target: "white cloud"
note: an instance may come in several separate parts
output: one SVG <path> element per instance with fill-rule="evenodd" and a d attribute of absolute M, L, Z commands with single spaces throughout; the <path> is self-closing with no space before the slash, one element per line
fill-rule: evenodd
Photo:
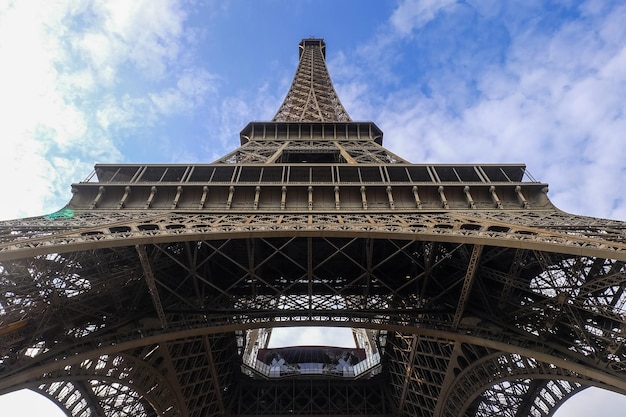
<path fill-rule="evenodd" d="M 227 97 L 221 101 L 221 106 L 215 109 L 219 124 L 216 128 L 217 135 L 223 147 L 228 148 L 232 148 L 232 141 L 233 137 L 238 137 L 239 132 L 249 121 L 250 114 L 254 114 L 250 108 L 253 103 L 247 101 L 241 97 Z M 216 149 L 217 153 L 222 151 Z M 218 156 L 224 155 L 222 153 Z"/>
<path fill-rule="evenodd" d="M 431 87 L 432 95 L 427 97 L 410 85 L 392 92 L 379 107 L 387 145 L 400 154 L 415 162 L 525 162 L 536 179 L 550 183 L 551 198 L 560 208 L 582 214 L 622 219 L 626 218 L 626 206 L 620 195 L 620 179 L 625 178 L 626 143 L 622 137 L 626 127 L 626 77 L 625 31 L 614 22 L 626 20 L 626 7 L 617 7 L 609 13 L 587 17 L 562 25 L 549 34 L 530 24 L 522 33 L 513 33 L 511 44 L 501 65 L 491 65 L 463 75 L 466 79 L 441 74 Z M 466 82 L 474 82 L 479 96 L 463 87 Z"/>
<path fill-rule="evenodd" d="M 338 53 L 332 54 L 330 59 L 327 63 L 328 68 L 334 83 L 337 94 L 346 110 L 353 120 L 365 120 L 371 111 L 371 105 L 364 98 L 368 92 L 368 84 L 362 80 L 364 76 L 362 68 L 355 62 L 350 62 L 343 51 L 339 51 Z"/>
<path fill-rule="evenodd" d="M 34 2 L 16 2 L 4 6 L 0 13 L 0 74 L 0 114 L 6 115 L 0 127 L 0 159 L 0 178 L 4 178 L 2 193 L 12 198 L 15 202 L 20 201 L 20 210 L 16 212 L 15 205 L 3 204 L 0 209 L 0 218 L 38 214 L 45 210 L 41 197 L 48 198 L 51 194 L 48 184 L 57 176 L 45 155 L 52 147 L 65 147 L 85 133 L 85 120 L 80 111 L 65 101 L 63 94 L 56 89 L 57 72 L 55 65 L 62 48 L 58 36 L 65 11 L 63 5 L 52 3 L 45 7 Z"/>
<path fill-rule="evenodd" d="M 140 126 L 151 126 L 154 122 L 154 115 L 150 113 L 150 103 L 149 99 L 141 97 L 138 98 L 132 97 L 128 94 L 124 94 L 118 97 L 110 94 L 102 97 L 99 105 L 95 112 L 97 122 L 101 129 L 105 131 L 115 131 L 121 129 L 131 129 Z"/>
<path fill-rule="evenodd" d="M 437 13 L 455 3 L 457 0 L 405 0 L 399 5 L 390 18 L 390 22 L 397 32 L 403 35 L 410 35 L 415 29 L 419 29 L 433 19 Z"/>
<path fill-rule="evenodd" d="M 273 328 L 268 347 L 311 346 L 356 347 L 351 329 L 346 327 L 322 327 L 310 326 L 308 327 L 279 327 Z"/>
<path fill-rule="evenodd" d="M 626 174 L 625 116 L 626 32 L 626 6 L 600 2 L 583 2 L 581 19 L 545 32 L 531 22 L 507 21 L 512 40 L 504 60 L 478 68 L 476 73 L 412 73 L 425 80 L 400 80 L 394 66 L 409 48 L 407 38 L 417 38 L 436 18 L 456 10 L 455 1 L 406 0 L 397 7 L 385 28 L 376 33 L 371 44 L 357 48 L 368 65 L 349 63 L 339 54 L 329 65 L 341 98 L 354 118 L 372 118 L 384 128 L 386 146 L 415 162 L 526 162 L 536 178 L 551 183 L 551 198 L 562 208 L 577 212 L 626 220 L 626 201 L 620 196 Z M 119 131 L 154 126 L 165 116 L 193 114 L 202 105 L 208 106 L 216 136 L 195 146 L 211 146 L 216 159 L 231 149 L 240 129 L 253 117 L 263 121 L 272 117 L 290 83 L 291 72 L 277 96 L 269 93 L 266 86 L 248 94 L 210 103 L 216 88 L 214 75 L 193 67 L 189 51 L 183 50 L 184 42 L 194 41 L 195 32 L 184 26 L 188 10 L 182 2 L 159 0 L 127 1 L 32 1 L 0 3 L 0 114 L 7 115 L 0 126 L 0 174 L 5 204 L 0 205 L 0 218 L 13 218 L 50 212 L 69 199 L 69 184 L 86 176 L 93 162 L 122 161 Z M 339 344 L 340 336 L 309 328 L 297 339 L 287 335 L 290 344 Z M 467 0 L 483 17 L 488 18 L 506 14 L 504 3 L 496 0 Z M 384 90 L 371 87 L 375 81 L 396 90 L 386 95 Z M 537 1 L 519 3 L 513 7 L 538 8 Z M 136 86 L 133 77 L 153 83 Z M 124 93 L 112 89 L 126 81 Z M 423 81 L 431 91 L 422 91 L 417 84 Z M 185 155 L 182 161 L 190 161 L 198 155 Z M 509 11 L 506 19 L 515 20 L 515 14 Z M 467 87 L 475 82 L 476 92 Z M 221 150 L 214 139 L 222 140 Z"/>
<path fill-rule="evenodd" d="M 74 17 L 84 22 L 85 27 L 77 32 L 78 38 L 73 40 L 74 46 L 90 64 L 98 74 L 101 79 L 108 83 L 115 83 L 117 71 L 121 65 L 130 62 L 143 74 L 159 79 L 164 76 L 170 62 L 176 60 L 180 53 L 180 41 L 183 34 L 182 22 L 187 18 L 178 0 L 149 0 L 133 1 L 115 0 L 90 2 L 91 8 Z"/>
<path fill-rule="evenodd" d="M 14 196 L 16 204 L 4 204 L 0 210 L 0 218 L 11 218 L 41 214 L 55 210 L 70 199 L 69 184 L 86 176 L 94 162 L 121 161 L 122 130 L 136 129 L 154 126 L 161 116 L 187 112 L 204 103 L 215 88 L 214 78 L 204 70 L 194 69 L 181 49 L 188 36 L 182 23 L 187 19 L 182 0 L 108 1 L 83 2 L 71 0 L 53 2 L 43 1 L 11 2 L 0 5 L 0 81 L 0 113 L 8 116 L 0 126 L 0 176 L 5 179 L 2 184 L 2 194 Z M 113 88 L 122 82 L 131 83 L 134 77 L 143 82 L 123 86 L 126 91 L 120 93 Z M 182 76 L 171 81 L 170 73 Z"/>
<path fill-rule="evenodd" d="M 207 97 L 216 93 L 216 77 L 205 70 L 192 68 L 184 71 L 175 86 L 156 93 L 150 94 L 150 98 L 157 112 L 166 115 L 181 113 L 191 114 L 191 112 L 205 105 Z"/>

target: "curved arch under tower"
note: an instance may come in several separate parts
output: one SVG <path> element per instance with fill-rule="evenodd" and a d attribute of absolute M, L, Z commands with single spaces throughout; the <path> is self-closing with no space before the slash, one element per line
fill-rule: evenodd
<path fill-rule="evenodd" d="M 326 43 L 321 39 L 305 39 L 299 44 L 300 61 L 291 88 L 272 122 L 251 122 L 240 132 L 240 148 L 209 164 L 98 164 L 89 178 L 72 185 L 74 194 L 67 206 L 52 215 L 0 222 L 0 394 L 27 387 L 46 394 L 73 416 L 378 416 L 480 417 L 492 415 L 548 417 L 570 396 L 587 387 L 599 387 L 626 394 L 625 347 L 626 223 L 560 212 L 547 197 L 547 185 L 531 177 L 523 164 L 413 164 L 383 147 L 383 132 L 372 122 L 353 122 L 337 97 L 325 64 Z M 273 328 L 315 326 L 354 328 L 355 349 L 331 346 L 271 348 L 266 343 Z"/>

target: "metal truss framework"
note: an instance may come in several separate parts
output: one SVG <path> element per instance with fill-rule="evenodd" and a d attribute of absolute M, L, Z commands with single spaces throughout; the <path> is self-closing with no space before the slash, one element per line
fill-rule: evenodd
<path fill-rule="evenodd" d="M 343 107 L 334 89 L 325 63 L 326 53 L 326 46 L 324 41 L 320 39 L 305 39 L 300 42 L 299 48 L 300 62 L 290 89 L 283 103 L 272 120 L 278 122 L 303 121 L 337 121 L 342 122 L 351 120 L 347 112 Z"/>
<path fill-rule="evenodd" d="M 49 397 L 71 416 L 425 416 L 448 417 L 473 416 L 548 417 L 572 395 L 591 385 L 626 394 L 626 293 L 626 223 L 559 212 L 546 198 L 547 185 L 534 181 L 519 165 L 415 165 L 382 148 L 382 134 L 374 124 L 350 122 L 334 93 L 323 59 L 325 46 L 322 40 L 304 40 L 294 84 L 273 122 L 249 124 L 241 133 L 241 148 L 210 165 L 97 165 L 94 177 L 73 185 L 74 195 L 67 207 L 52 215 L 0 223 L 0 394 L 27 387 Z M 368 329 L 381 355 L 380 370 L 350 378 L 305 375 L 273 379 L 241 371 L 248 330 L 312 325 Z"/>

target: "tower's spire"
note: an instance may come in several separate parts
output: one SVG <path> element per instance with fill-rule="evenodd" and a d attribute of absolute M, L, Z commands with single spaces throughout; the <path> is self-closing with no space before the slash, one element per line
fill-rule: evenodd
<path fill-rule="evenodd" d="M 335 91 L 326 66 L 326 45 L 323 39 L 308 38 L 301 41 L 299 45 L 300 50 L 299 55 L 300 61 L 291 86 L 287 95 L 272 121 L 279 122 L 289 122 L 293 121 L 306 122 L 321 122 L 352 121 L 342 105 Z"/>
<path fill-rule="evenodd" d="M 626 280 L 626 222 L 578 216 L 559 211 L 547 197 L 547 184 L 535 181 L 521 164 L 412 164 L 382 147 L 382 131 L 371 121 L 352 122 L 339 102 L 326 71 L 323 40 L 311 39 L 301 42 L 301 60 L 291 90 L 273 122 L 251 122 L 240 132 L 241 147 L 211 164 L 98 164 L 87 180 L 72 184 L 72 199 L 64 210 L 46 216 L 0 222 L 0 395 L 27 387 L 55 401 L 70 416 L 206 417 L 415 416 L 478 417 L 498 415 L 551 416 L 565 400 L 590 385 L 626 394 L 625 292 Z M 273 328 L 293 326 L 354 326 L 354 348 L 309 346 L 274 348 L 268 342 Z"/>

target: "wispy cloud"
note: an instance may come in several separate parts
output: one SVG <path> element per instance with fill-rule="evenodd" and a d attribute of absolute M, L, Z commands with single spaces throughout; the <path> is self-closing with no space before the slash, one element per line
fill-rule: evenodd
<path fill-rule="evenodd" d="M 187 17 L 180 2 L 175 0 L 141 0 L 129 2 L 121 0 L 91 2 L 82 10 L 73 9 L 70 15 L 74 25 L 78 26 L 71 41 L 75 50 L 81 54 L 103 81 L 110 83 L 115 83 L 117 73 L 122 65 L 128 63 L 136 67 L 142 74 L 156 78 L 164 77 L 170 63 L 175 61 L 180 55 L 180 42 L 184 32 L 183 23 Z"/>
<path fill-rule="evenodd" d="M 390 19 L 390 23 L 396 31 L 402 35 L 409 35 L 415 30 L 420 28 L 436 17 L 436 15 L 455 3 L 457 0 L 406 0 L 401 3 L 393 13 Z"/>
<path fill-rule="evenodd" d="M 184 71 L 174 86 L 158 92 L 149 95 L 151 101 L 154 107 L 154 111 L 163 115 L 182 114 L 190 114 L 206 104 L 206 99 L 216 91 L 216 77 L 203 69 L 192 68 Z"/>
<path fill-rule="evenodd" d="M 535 177 L 551 184 L 551 198 L 563 209 L 601 217 L 626 218 L 626 210 L 618 190 L 616 179 L 625 178 L 626 142 L 622 139 L 626 121 L 626 83 L 623 78 L 626 71 L 626 30 L 618 22 L 626 21 L 626 7 L 622 5 L 593 9 L 587 2 L 579 8 L 572 6 L 564 12 L 571 18 L 547 22 L 542 13 L 541 5 L 500 7 L 500 21 L 507 21 L 504 39 L 484 40 L 476 53 L 484 53 L 483 48 L 494 49 L 486 59 L 475 59 L 473 64 L 462 42 L 449 46 L 444 67 L 436 68 L 439 51 L 430 49 L 419 59 L 424 67 L 413 72 L 415 78 L 406 80 L 394 88 L 380 89 L 389 79 L 373 71 L 364 74 L 342 75 L 338 89 L 343 92 L 364 91 L 359 97 L 366 104 L 356 104 L 357 111 L 379 121 L 385 131 L 386 145 L 415 162 L 525 162 Z M 414 43 L 432 40 L 425 19 L 442 33 L 458 38 L 478 21 L 487 28 L 494 14 L 485 17 L 485 9 L 431 2 L 407 1 L 399 5 L 388 22 L 404 34 L 412 33 Z M 400 50 L 406 42 L 387 33 L 383 44 L 378 34 L 359 50 L 378 58 L 390 50 Z M 390 66 L 392 72 L 412 62 L 406 55 Z M 348 106 L 353 104 L 348 93 Z M 379 91 L 386 91 L 382 98 Z"/>
<path fill-rule="evenodd" d="M 23 203 L 17 212 L 15 206 L 3 205 L 0 209 L 0 219 L 39 214 L 58 208 L 60 194 L 67 202 L 70 182 L 85 177 L 94 162 L 121 161 L 124 134 L 119 131 L 153 127 L 164 116 L 187 113 L 204 104 L 215 89 L 215 77 L 189 60 L 189 39 L 193 39 L 192 29 L 183 27 L 187 16 L 183 1 L 156 0 L 131 2 L 121 1 L 97 1 L 86 3 L 69 0 L 56 2 L 11 2 L 0 7 L 0 91 L 0 108 L 7 117 L 0 126 L 0 153 L 4 162 L 0 166 L 0 175 L 5 178 L 20 178 L 29 188 L 9 183 L 3 184 L 3 193 L 17 194 Z"/>
<path fill-rule="evenodd" d="M 350 40 L 341 52 L 329 35 L 329 68 L 342 102 L 355 120 L 373 120 L 385 130 L 385 146 L 413 162 L 525 162 L 534 176 L 551 184 L 550 196 L 563 210 L 626 220 L 626 201 L 621 195 L 626 172 L 626 101 L 626 6 L 617 2 L 581 1 L 566 2 L 478 0 L 453 1 L 401 0 L 392 11 L 388 2 L 371 2 L 377 18 L 346 20 L 355 16 L 354 3 L 332 2 L 332 14 L 321 17 L 319 3 L 300 2 L 277 19 L 275 2 L 196 2 L 191 0 L 93 1 L 68 0 L 0 2 L 0 115 L 0 173 L 5 204 L 0 205 L 0 218 L 13 218 L 53 211 L 70 198 L 69 183 L 82 179 L 96 162 L 203 162 L 220 157 L 237 146 L 238 131 L 251 120 L 270 120 L 287 91 L 296 63 L 295 46 L 308 22 L 322 22 L 338 38 Z M 288 35 L 295 44 L 289 63 L 275 57 L 273 49 Z M 301 341 L 289 336 L 289 345 L 322 338 L 312 328 Z M 243 68 L 255 74 L 255 84 L 239 84 Z M 199 58 L 200 42 L 212 53 Z M 211 59 L 224 63 L 220 72 L 211 65 Z M 241 24 L 243 16 L 249 19 L 262 25 Z M 274 62 L 261 77 L 266 59 Z"/>

